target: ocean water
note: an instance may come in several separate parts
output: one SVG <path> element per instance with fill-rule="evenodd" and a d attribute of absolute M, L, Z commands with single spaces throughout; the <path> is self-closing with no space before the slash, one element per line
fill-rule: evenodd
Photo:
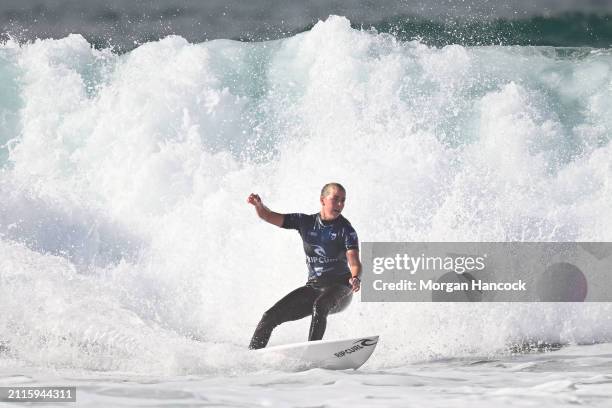
<path fill-rule="evenodd" d="M 364 241 L 612 241 L 611 131 L 612 127 L 612 53 L 609 48 L 511 45 L 436 45 L 376 30 L 354 28 L 346 17 L 331 16 L 303 32 L 272 41 L 244 42 L 222 39 L 193 43 L 178 34 L 144 43 L 124 52 L 96 47 L 81 34 L 22 43 L 8 38 L 0 47 L 0 311 L 0 385 L 64 384 L 77 386 L 79 406 L 449 406 L 607 406 L 612 393 L 612 303 L 423 304 L 354 302 L 345 312 L 330 317 L 326 339 L 378 334 L 382 337 L 372 360 L 356 372 L 302 371 L 288 362 L 254 355 L 245 349 L 262 312 L 307 278 L 298 234 L 280 230 L 258 220 L 245 198 L 257 191 L 269 207 L 281 212 L 316 212 L 320 186 L 333 179 L 342 182 L 348 191 L 345 213 Z M 277 327 L 272 345 L 306 340 L 308 319 Z"/>
<path fill-rule="evenodd" d="M 611 47 L 612 41 L 612 0 L 396 0 L 256 0 L 247 2 L 239 0 L 130 0 L 3 0 L 0 4 L 0 38 L 13 38 L 20 41 L 30 41 L 40 38 L 62 38 L 71 33 L 79 33 L 98 48 L 112 47 L 119 52 L 129 51 L 144 43 L 154 41 L 169 35 L 179 35 L 193 43 L 214 39 L 233 39 L 245 41 L 260 41 L 284 38 L 309 30 L 320 20 L 325 20 L 330 15 L 343 15 L 351 21 L 353 28 L 374 28 L 380 32 L 391 33 L 403 40 L 418 39 L 425 44 L 440 46 L 452 44 L 471 45 L 527 45 Z"/>

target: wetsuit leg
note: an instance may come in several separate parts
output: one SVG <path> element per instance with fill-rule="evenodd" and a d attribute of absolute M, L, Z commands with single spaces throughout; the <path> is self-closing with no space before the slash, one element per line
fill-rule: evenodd
<path fill-rule="evenodd" d="M 264 313 L 254 333 L 248 349 L 259 349 L 266 346 L 274 328 L 282 323 L 300 319 L 310 315 L 313 309 L 313 304 L 320 292 L 310 286 L 304 286 L 294 290 L 280 300 L 271 308 Z"/>
<path fill-rule="evenodd" d="M 330 312 L 335 313 L 344 310 L 348 305 L 352 298 L 352 292 L 349 286 L 339 284 L 320 289 L 320 294 L 316 299 L 313 305 L 312 312 L 312 318 L 309 336 L 309 341 L 318 340 L 322 340 L 326 327 L 327 317 Z"/>

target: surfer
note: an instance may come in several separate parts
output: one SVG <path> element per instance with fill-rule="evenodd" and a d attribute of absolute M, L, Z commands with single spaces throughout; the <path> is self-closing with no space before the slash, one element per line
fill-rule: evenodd
<path fill-rule="evenodd" d="M 312 316 L 308 340 L 322 340 L 325 331 L 328 314 L 339 312 L 345 309 L 351 301 L 353 292 L 360 291 L 360 282 L 361 264 L 359 259 L 358 240 L 357 234 L 348 220 L 341 215 L 345 203 L 346 191 L 340 183 L 328 183 L 322 188 L 320 197 L 321 211 L 310 215 L 300 213 L 282 214 L 274 212 L 267 208 L 257 194 L 251 194 L 246 201 L 255 207 L 258 216 L 265 221 L 282 228 L 297 230 L 302 238 L 308 269 L 308 279 L 306 284 L 289 293 L 263 314 L 249 345 L 249 349 L 258 349 L 266 346 L 274 328 L 282 323 Z"/>

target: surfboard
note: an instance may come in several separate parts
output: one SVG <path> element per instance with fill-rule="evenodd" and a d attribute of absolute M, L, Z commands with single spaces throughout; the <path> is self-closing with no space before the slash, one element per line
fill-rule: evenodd
<path fill-rule="evenodd" d="M 379 336 L 371 336 L 348 339 L 334 340 L 322 340 L 269 347 L 257 350 L 258 353 L 276 353 L 292 359 L 300 361 L 310 368 L 321 368 L 335 370 L 352 369 L 356 369 L 363 365 L 371 356 L 378 342 Z"/>

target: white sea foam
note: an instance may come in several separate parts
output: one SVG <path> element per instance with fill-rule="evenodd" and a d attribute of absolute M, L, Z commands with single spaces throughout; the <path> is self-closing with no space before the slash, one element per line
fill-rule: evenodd
<path fill-rule="evenodd" d="M 95 50 L 79 35 L 21 45 L 11 42 L 0 46 L 0 310 L 0 358 L 29 365 L 181 374 L 249 370 L 257 366 L 243 350 L 262 312 L 291 289 L 303 283 L 306 274 L 299 236 L 292 232 L 278 230 L 259 221 L 244 200 L 250 192 L 259 192 L 268 206 L 282 212 L 316 212 L 320 185 L 335 179 L 348 187 L 347 215 L 363 240 L 524 241 L 612 240 L 610 143 L 612 120 L 612 57 L 607 50 L 566 50 L 524 47 L 430 48 L 418 42 L 400 43 L 391 36 L 351 29 L 346 18 L 331 17 L 303 34 L 269 43 L 242 43 L 223 40 L 194 45 L 177 36 L 143 45 L 124 55 Z M 370 368 L 396 367 L 415 360 L 499 354 L 512 344 L 526 342 L 587 343 L 612 341 L 611 304 L 365 304 L 356 297 L 347 312 L 331 317 L 326 338 L 378 333 L 382 340 Z M 271 343 L 305 340 L 307 320 L 278 327 Z"/>

